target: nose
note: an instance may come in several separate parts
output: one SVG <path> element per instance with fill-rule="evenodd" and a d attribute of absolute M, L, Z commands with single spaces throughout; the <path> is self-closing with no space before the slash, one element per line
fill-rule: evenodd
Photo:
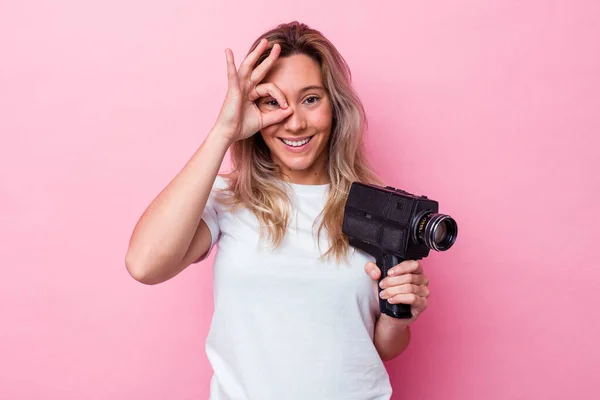
<path fill-rule="evenodd" d="M 284 120 L 284 127 L 287 131 L 295 133 L 304 130 L 307 126 L 306 121 L 301 111 L 295 108 L 294 107 L 293 113 Z"/>

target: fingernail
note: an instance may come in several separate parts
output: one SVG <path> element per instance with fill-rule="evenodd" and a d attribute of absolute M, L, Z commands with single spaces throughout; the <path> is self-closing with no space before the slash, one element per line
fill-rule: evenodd
<path fill-rule="evenodd" d="M 388 275 L 394 275 L 395 274 L 395 270 L 392 269 L 388 271 Z"/>

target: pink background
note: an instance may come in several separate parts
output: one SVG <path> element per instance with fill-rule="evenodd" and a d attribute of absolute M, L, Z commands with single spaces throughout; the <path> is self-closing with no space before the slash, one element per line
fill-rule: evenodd
<path fill-rule="evenodd" d="M 389 184 L 440 200 L 441 211 L 454 215 L 461 229 L 457 245 L 445 254 L 434 254 L 423 262 L 431 281 L 430 307 L 413 328 L 413 342 L 405 354 L 388 364 L 398 399 L 596 399 L 600 397 L 600 338 L 598 236 L 600 71 L 600 4 L 597 0 L 563 1 L 304 1 L 294 3 L 266 1 L 32 1 L 0 2 L 0 219 L 0 399 L 206 399 L 211 371 L 203 350 L 212 310 L 210 264 L 200 264 L 159 286 L 144 286 L 127 275 L 123 259 L 133 226 L 146 205 L 184 165 L 215 120 L 226 86 L 224 47 L 231 47 L 239 61 L 257 34 L 279 22 L 300 19 L 319 29 L 335 43 L 352 67 L 355 85 L 364 101 L 370 121 L 369 148 L 376 167 Z"/>

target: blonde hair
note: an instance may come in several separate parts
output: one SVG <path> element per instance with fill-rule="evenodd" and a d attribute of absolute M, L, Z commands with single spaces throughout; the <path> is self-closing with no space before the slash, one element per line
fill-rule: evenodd
<path fill-rule="evenodd" d="M 255 67 L 266 58 L 275 42 L 281 46 L 280 58 L 301 54 L 309 56 L 320 65 L 323 84 L 332 102 L 332 128 L 328 150 L 327 171 L 330 182 L 330 189 L 326 203 L 320 215 L 317 238 L 324 228 L 328 234 L 330 247 L 321 258 L 333 256 L 339 261 L 345 259 L 349 246 L 347 237 L 342 233 L 342 226 L 345 202 L 353 181 L 381 184 L 380 180 L 369 166 L 365 154 L 363 138 L 367 123 L 363 106 L 351 84 L 351 73 L 347 63 L 331 42 L 318 31 L 296 21 L 280 25 L 264 33 L 253 43 L 248 54 L 265 38 L 270 44 L 257 61 Z M 223 175 L 229 179 L 227 202 L 234 206 L 244 206 L 256 215 L 261 224 L 262 234 L 267 233 L 273 245 L 277 247 L 285 234 L 290 216 L 289 208 L 290 200 L 282 183 L 279 169 L 272 161 L 269 150 L 259 133 L 248 138 L 234 143 L 231 147 L 232 172 Z"/>

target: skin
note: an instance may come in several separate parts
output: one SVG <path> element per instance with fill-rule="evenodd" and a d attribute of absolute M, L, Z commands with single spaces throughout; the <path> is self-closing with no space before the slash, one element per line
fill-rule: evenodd
<path fill-rule="evenodd" d="M 321 184 L 328 183 L 328 177 L 326 173 L 326 162 L 329 139 L 331 135 L 332 117 L 332 108 L 331 101 L 322 82 L 320 67 L 313 59 L 303 54 L 299 54 L 277 60 L 263 82 L 273 84 L 279 88 L 285 97 L 288 106 L 291 110 L 289 116 L 281 122 L 263 128 L 260 133 L 269 149 L 273 160 L 281 169 L 286 178 L 293 183 L 304 184 Z M 261 111 L 266 114 L 280 109 L 278 101 L 271 96 L 260 98 L 257 105 Z M 312 138 L 299 152 L 293 151 L 280 139 L 296 141 L 307 138 Z"/>
<path fill-rule="evenodd" d="M 415 260 L 405 260 L 389 270 L 388 275 L 381 282 L 380 286 L 383 290 L 379 296 L 392 304 L 411 304 L 412 319 L 397 319 L 382 313 L 376 324 L 374 339 L 375 346 L 382 360 L 389 361 L 401 354 L 409 345 L 411 336 L 410 327 L 422 314 L 427 308 L 429 293 L 429 279 L 424 273 L 420 262 Z M 373 279 L 377 293 L 377 284 L 382 272 L 374 263 L 368 262 L 365 266 L 365 272 Z"/>
<path fill-rule="evenodd" d="M 331 135 L 332 115 L 331 100 L 323 87 L 319 65 L 307 55 L 296 55 L 279 59 L 280 47 L 274 44 L 270 55 L 255 69 L 250 68 L 269 44 L 264 39 L 237 69 L 231 50 L 226 48 L 228 91 L 214 130 L 216 137 L 228 147 L 231 143 L 251 136 L 257 132 L 262 136 L 271 153 L 273 161 L 281 167 L 283 178 L 298 184 L 323 184 L 329 182 L 326 170 L 328 143 Z M 429 295 L 429 279 L 424 274 L 420 262 L 413 260 L 407 260 L 392 268 L 381 284 L 381 297 L 394 304 L 410 304 L 413 317 L 409 319 L 396 319 L 383 314 L 378 319 L 375 327 L 374 344 L 382 360 L 389 361 L 401 354 L 409 344 L 411 336 L 409 326 L 417 320 L 426 309 Z M 299 151 L 290 151 L 280 139 L 298 140 L 307 137 L 312 137 L 307 146 Z M 368 262 L 364 267 L 365 271 L 373 281 L 376 289 L 381 272 L 375 264 Z"/>

